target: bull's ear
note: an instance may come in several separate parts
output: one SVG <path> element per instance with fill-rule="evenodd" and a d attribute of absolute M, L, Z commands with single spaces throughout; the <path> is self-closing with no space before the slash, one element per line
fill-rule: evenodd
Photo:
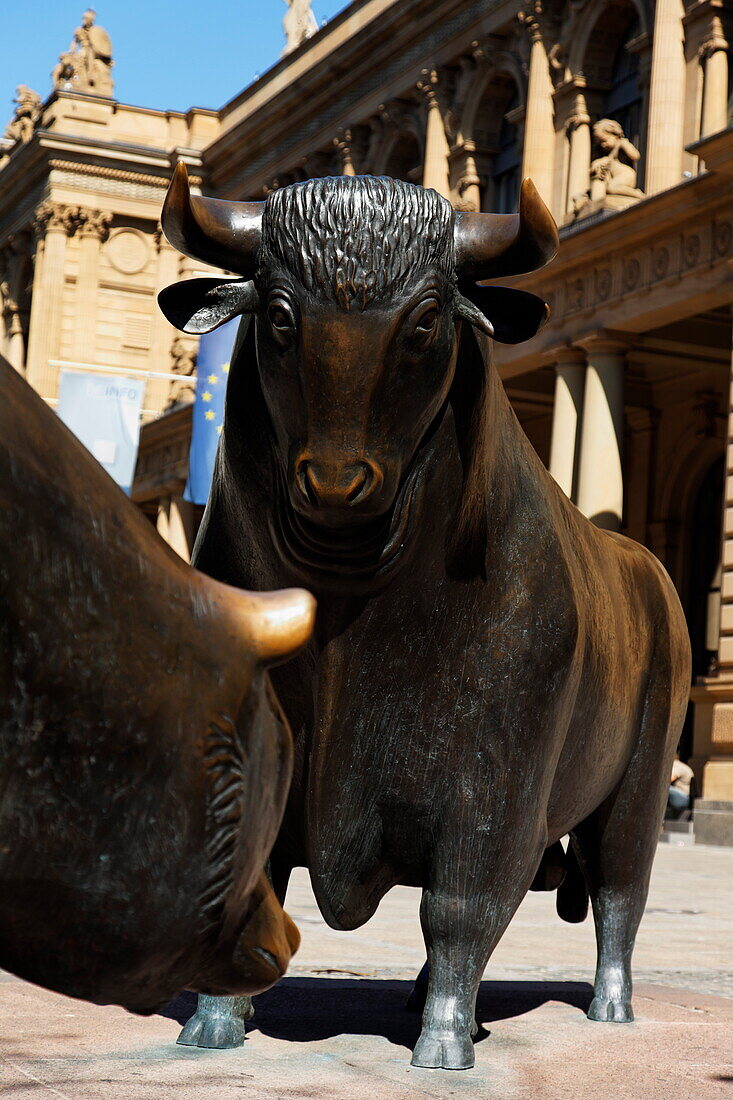
<path fill-rule="evenodd" d="M 253 281 L 213 278 L 196 278 L 173 284 L 159 293 L 158 302 L 163 313 L 173 326 L 187 333 L 198 334 L 209 332 L 238 315 L 255 312 L 258 305 L 258 297 Z"/>
<path fill-rule="evenodd" d="M 494 337 L 499 343 L 516 344 L 530 339 L 537 334 L 549 318 L 549 307 L 542 299 L 530 293 L 506 287 L 487 287 L 476 285 L 465 289 L 465 297 L 457 295 L 455 313 Z"/>

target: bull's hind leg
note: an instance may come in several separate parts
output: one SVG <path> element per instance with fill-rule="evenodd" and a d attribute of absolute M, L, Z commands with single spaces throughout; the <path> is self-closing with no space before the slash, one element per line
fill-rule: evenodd
<path fill-rule="evenodd" d="M 212 996 L 199 994 L 195 1013 L 183 1028 L 177 1040 L 177 1044 L 217 1049 L 228 1049 L 242 1046 L 246 1039 L 245 1022 L 251 1020 L 255 1013 L 251 996 Z M 267 867 L 268 873 L 280 905 L 284 904 L 291 869 Z"/>
<path fill-rule="evenodd" d="M 642 733 L 637 751 L 617 789 L 597 811 L 574 831 L 574 844 L 585 874 L 592 903 L 597 939 L 597 964 L 593 999 L 588 1014 L 590 1020 L 621 1023 L 633 1021 L 631 961 L 637 932 L 645 907 L 650 877 L 666 800 L 673 749 L 678 731 L 676 726 L 667 745 L 667 721 L 655 737 L 650 720 Z"/>
<path fill-rule="evenodd" d="M 413 1052 L 412 1065 L 426 1068 L 467 1069 L 475 1064 L 472 1035 L 477 1031 L 474 1017 L 477 992 L 486 963 L 527 890 L 540 859 L 542 842 L 510 835 L 505 829 L 505 835 L 491 838 L 495 845 L 465 846 L 454 853 L 442 852 L 441 864 L 430 886 L 424 891 L 421 906 L 421 920 L 428 955 L 427 989 L 421 1034 Z M 518 867 L 527 869 L 524 874 L 515 872 Z"/>

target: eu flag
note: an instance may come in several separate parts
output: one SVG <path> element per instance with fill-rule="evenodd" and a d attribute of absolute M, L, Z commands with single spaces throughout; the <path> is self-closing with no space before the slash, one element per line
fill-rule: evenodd
<path fill-rule="evenodd" d="M 193 414 L 192 437 L 189 456 L 189 475 L 183 499 L 200 505 L 206 504 L 210 490 L 217 447 L 223 424 L 226 388 L 232 354 L 240 318 L 237 317 L 211 332 L 203 335 L 200 340 L 197 362 L 197 383 Z"/>

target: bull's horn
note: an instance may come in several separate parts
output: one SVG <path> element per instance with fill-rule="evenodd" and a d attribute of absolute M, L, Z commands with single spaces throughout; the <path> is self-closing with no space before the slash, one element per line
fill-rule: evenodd
<path fill-rule="evenodd" d="M 254 273 L 261 235 L 262 202 L 233 202 L 191 195 L 186 167 L 180 161 L 174 172 L 162 209 L 161 224 L 166 237 L 172 246 L 189 257 L 249 277 Z"/>
<path fill-rule="evenodd" d="M 551 261 L 558 252 L 559 242 L 556 223 L 530 179 L 525 178 L 521 187 L 518 213 L 511 215 L 483 213 L 456 213 L 455 218 L 456 264 L 461 277 L 474 281 L 515 275 L 538 269 Z"/>
<path fill-rule="evenodd" d="M 310 593 L 302 589 L 287 589 L 278 591 L 261 593 L 241 592 L 234 613 L 245 628 L 259 659 L 268 664 L 286 659 L 291 656 L 307 642 L 314 628 L 316 601 Z"/>

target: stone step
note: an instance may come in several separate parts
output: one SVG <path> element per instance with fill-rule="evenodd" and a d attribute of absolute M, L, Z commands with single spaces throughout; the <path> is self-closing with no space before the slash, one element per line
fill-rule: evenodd
<path fill-rule="evenodd" d="M 668 833 L 691 834 L 694 832 L 694 825 L 692 820 L 666 820 L 664 823 L 664 831 Z"/>

